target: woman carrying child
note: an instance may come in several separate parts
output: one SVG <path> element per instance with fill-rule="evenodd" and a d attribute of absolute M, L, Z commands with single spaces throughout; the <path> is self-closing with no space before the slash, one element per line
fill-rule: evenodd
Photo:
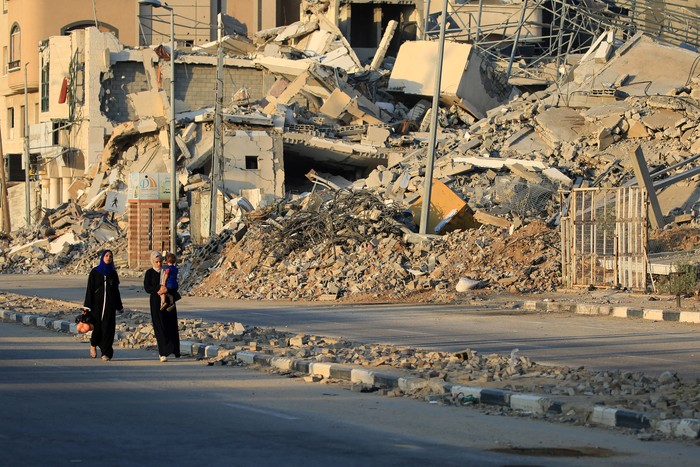
<path fill-rule="evenodd" d="M 167 362 L 169 355 L 173 354 L 176 358 L 180 358 L 180 344 L 178 328 L 177 311 L 176 307 L 173 302 L 172 310 L 168 311 L 161 308 L 161 296 L 169 292 L 165 285 L 161 283 L 161 274 L 163 270 L 162 264 L 163 260 L 162 256 L 158 251 L 153 251 L 150 256 L 152 267 L 145 272 L 144 281 L 144 288 L 146 292 L 150 294 L 150 309 L 153 326 L 158 348 L 159 358 L 161 362 Z"/>

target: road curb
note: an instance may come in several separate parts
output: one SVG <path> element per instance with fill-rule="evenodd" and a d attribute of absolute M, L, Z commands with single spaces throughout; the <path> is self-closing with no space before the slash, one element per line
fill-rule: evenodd
<path fill-rule="evenodd" d="M 422 378 L 410 376 L 406 377 L 351 366 L 283 357 L 245 350 L 236 352 L 218 346 L 183 340 L 180 344 L 181 354 L 211 358 L 231 356 L 246 364 L 273 367 L 283 371 L 294 371 L 307 374 L 349 381 L 353 383 L 384 389 L 399 389 L 405 392 L 430 386 L 430 382 Z M 466 386 L 443 383 L 442 388 L 445 395 L 450 395 L 453 401 L 463 404 L 467 402 L 504 407 L 523 412 L 539 415 L 562 413 L 565 403 L 536 394 L 516 393 L 505 390 Z M 593 424 L 612 427 L 640 429 L 653 429 L 670 436 L 684 438 L 700 439 L 700 419 L 687 419 L 653 420 L 651 414 L 623 409 L 595 405 L 589 411 L 588 420 Z M 4 320 L 71 333 L 78 334 L 75 323 L 0 309 L 0 318 Z M 529 302 L 532 303 L 544 303 L 549 307 L 549 302 Z"/>
<path fill-rule="evenodd" d="M 544 415 L 548 413 L 561 414 L 564 403 L 540 395 L 523 393 L 515 393 L 510 391 L 458 385 L 450 385 L 448 390 L 454 400 L 458 402 L 469 401 L 479 402 L 483 404 L 501 406 L 524 412 L 532 413 L 538 415 Z"/>
<path fill-rule="evenodd" d="M 645 429 L 651 427 L 651 421 L 647 413 L 603 406 L 594 406 L 590 418 L 591 423 L 605 426 L 631 428 L 638 429 Z"/>
<path fill-rule="evenodd" d="M 632 319 L 646 319 L 656 321 L 682 322 L 685 323 L 700 323 L 700 312 L 688 311 L 667 310 L 654 308 L 643 308 L 628 306 L 622 306 L 604 305 L 541 301 L 525 301 L 521 303 L 521 308 L 526 311 L 555 312 L 566 312 L 585 315 L 598 315 Z"/>

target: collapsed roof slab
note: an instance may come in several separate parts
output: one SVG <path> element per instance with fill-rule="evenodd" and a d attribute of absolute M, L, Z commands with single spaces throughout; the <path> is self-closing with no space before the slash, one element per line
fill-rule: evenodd
<path fill-rule="evenodd" d="M 653 38 L 639 34 L 632 38 L 616 51 L 614 56 L 605 64 L 598 67 L 593 65 L 594 71 L 589 70 L 581 80 L 577 81 L 578 87 L 569 88 L 569 94 L 574 94 L 601 87 L 602 83 L 617 83 L 620 77 L 629 76 L 617 89 L 630 96 L 666 95 L 671 91 L 684 86 L 694 77 L 700 75 L 700 68 L 695 66 L 700 54 L 677 46 L 656 42 Z"/>
<path fill-rule="evenodd" d="M 459 105 L 478 118 L 486 117 L 486 112 L 508 101 L 510 96 L 510 88 L 498 89 L 486 69 L 486 63 L 477 53 L 472 45 L 445 41 L 440 90 L 440 98 L 443 103 Z M 405 42 L 400 49 L 389 80 L 388 90 L 429 97 L 433 95 L 439 54 L 438 41 L 416 41 L 414 42 Z"/>
<path fill-rule="evenodd" d="M 700 199 L 700 189 L 695 182 L 690 182 L 683 184 L 679 183 L 665 188 L 658 193 L 658 200 L 663 216 L 669 216 L 674 210 L 679 209 L 683 212 L 689 212 L 692 208 Z"/>
<path fill-rule="evenodd" d="M 360 144 L 334 141 L 305 134 L 286 132 L 283 137 L 285 153 L 290 152 L 312 159 L 318 162 L 346 167 L 369 168 L 375 168 L 381 165 L 386 166 L 389 157 L 386 153 L 378 151 L 376 147 Z"/>

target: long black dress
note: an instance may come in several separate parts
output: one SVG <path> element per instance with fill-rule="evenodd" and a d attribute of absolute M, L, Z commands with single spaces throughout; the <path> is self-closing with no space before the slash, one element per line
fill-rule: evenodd
<path fill-rule="evenodd" d="M 116 271 L 112 270 L 106 276 L 94 267 L 89 274 L 84 303 L 84 307 L 88 308 L 93 318 L 94 326 L 90 340 L 91 346 L 99 347 L 103 356 L 111 359 L 113 355 L 113 346 L 116 323 L 116 311 L 123 309 L 122 302 L 118 286 L 120 282 Z"/>
<path fill-rule="evenodd" d="M 180 356 L 180 342 L 178 328 L 177 311 L 176 307 L 169 311 L 160 309 L 161 305 L 160 295 L 157 293 L 160 288 L 160 273 L 152 268 L 146 271 L 144 278 L 144 288 L 146 292 L 150 294 L 150 309 L 153 327 L 158 347 L 158 352 L 160 356 L 168 356 L 172 354 L 179 358 Z"/>

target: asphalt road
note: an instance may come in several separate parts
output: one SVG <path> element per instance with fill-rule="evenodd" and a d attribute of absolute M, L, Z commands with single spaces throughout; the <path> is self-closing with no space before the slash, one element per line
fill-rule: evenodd
<path fill-rule="evenodd" d="M 653 375 L 670 370 L 687 377 L 700 377 L 697 359 L 700 354 L 700 325 L 696 324 L 577 315 L 565 313 L 536 313 L 507 308 L 492 308 L 487 301 L 468 305 L 350 305 L 344 304 L 253 301 L 236 301 L 206 297 L 184 297 L 178 307 L 180 315 L 221 322 L 237 321 L 247 325 L 270 327 L 280 330 L 345 338 L 370 343 L 383 343 L 458 352 L 468 347 L 484 354 L 494 353 L 508 354 L 514 349 L 540 363 L 584 367 L 589 369 L 643 371 Z M 84 295 L 85 277 L 57 276 L 0 275 L 0 290 L 36 296 L 61 299 L 81 303 Z M 148 301 L 139 279 L 123 278 L 121 288 L 126 308 L 146 311 Z"/>
<path fill-rule="evenodd" d="M 161 364 L 150 351 L 120 349 L 111 363 L 87 358 L 88 345 L 78 337 L 14 323 L 0 323 L 0 466 L 94 465 L 99 466 L 329 466 L 467 466 L 607 466 L 697 465 L 698 448 L 693 442 L 641 441 L 632 434 L 525 419 L 488 415 L 471 408 L 436 405 L 405 398 L 392 398 L 350 391 L 347 386 L 305 383 L 300 379 L 266 374 L 240 367 L 208 366 L 189 357 Z"/>

